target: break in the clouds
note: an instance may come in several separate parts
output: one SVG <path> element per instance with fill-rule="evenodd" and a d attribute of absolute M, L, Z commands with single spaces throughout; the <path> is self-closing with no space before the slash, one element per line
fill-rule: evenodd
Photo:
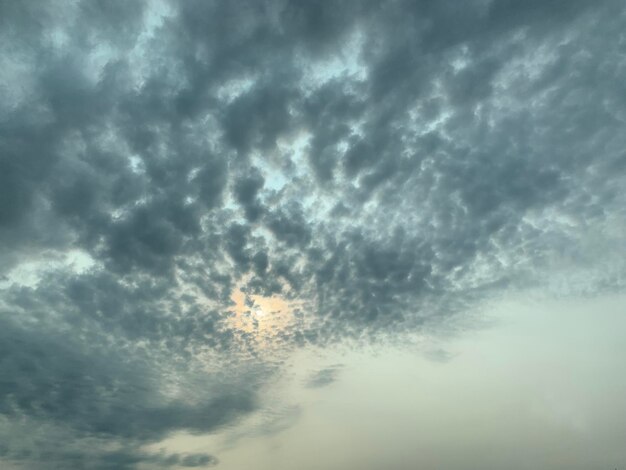
<path fill-rule="evenodd" d="M 0 460 L 28 469 L 203 467 L 219 463 L 211 454 L 146 453 L 145 447 L 177 431 L 213 433 L 261 409 L 260 390 L 277 375 L 288 352 L 309 345 L 393 340 L 405 332 L 450 331 L 472 327 L 471 306 L 507 291 L 543 286 L 552 294 L 615 292 L 624 289 L 626 150 L 626 9 L 622 1 L 286 1 L 3 1 L 0 7 Z M 338 369 L 326 369 L 310 377 L 307 387 L 320 387 L 334 381 Z M 448 360 L 450 354 L 438 349 L 437 360 Z"/>

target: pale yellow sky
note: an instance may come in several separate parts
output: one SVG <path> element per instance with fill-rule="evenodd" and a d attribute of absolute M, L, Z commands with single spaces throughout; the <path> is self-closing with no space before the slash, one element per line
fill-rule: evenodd
<path fill-rule="evenodd" d="M 494 326 L 440 342 L 452 358 L 446 362 L 429 360 L 423 348 L 387 348 L 374 351 L 303 351 L 294 358 L 289 373 L 266 394 L 265 409 L 230 428 L 209 436 L 178 435 L 150 448 L 178 452 L 208 452 L 220 457 L 219 469 L 300 470 L 363 470 L 547 468 L 556 469 L 599 469 L 620 467 L 626 460 L 626 424 L 622 418 L 626 415 L 626 378 L 623 371 L 626 296 L 605 296 L 590 300 L 532 301 L 511 298 L 490 306 L 487 314 L 494 322 Z M 322 388 L 306 389 L 306 378 L 314 371 L 341 362 L 337 380 Z M 278 432 L 262 432 L 275 424 Z"/>

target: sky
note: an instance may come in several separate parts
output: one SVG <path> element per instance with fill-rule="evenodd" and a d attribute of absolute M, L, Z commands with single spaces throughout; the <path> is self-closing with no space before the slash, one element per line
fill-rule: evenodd
<path fill-rule="evenodd" d="M 187 0 L 0 0 L 0 468 L 11 470 L 104 470 L 197 469 L 246 470 L 626 469 L 626 340 L 626 4 L 620 0 L 379 0 Z"/>

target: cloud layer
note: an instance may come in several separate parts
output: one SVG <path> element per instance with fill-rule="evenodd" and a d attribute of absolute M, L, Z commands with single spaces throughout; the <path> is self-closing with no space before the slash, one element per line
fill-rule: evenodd
<path fill-rule="evenodd" d="M 346 2 L 278 1 L 259 2 L 5 2 L 0 5 L 0 368 L 0 458 L 31 468 L 133 468 L 142 462 L 162 466 L 206 466 L 218 462 L 212 455 L 145 454 L 140 448 L 180 429 L 198 433 L 216 430 L 257 409 L 259 388 L 277 372 L 281 360 L 268 353 L 304 346 L 390 337 L 397 332 L 458 328 L 468 308 L 505 290 L 544 285 L 554 294 L 623 290 L 626 265 L 616 253 L 625 246 L 626 168 L 624 27 L 626 12 L 621 1 L 583 1 Z M 289 320 L 264 329 L 262 317 L 255 317 L 253 296 L 278 297 L 293 305 Z M 236 312 L 231 296 L 241 288 L 251 311 Z M 312 378 L 310 387 L 333 382 L 334 369 Z M 252 330 L 240 327 L 239 317 L 251 318 Z"/>

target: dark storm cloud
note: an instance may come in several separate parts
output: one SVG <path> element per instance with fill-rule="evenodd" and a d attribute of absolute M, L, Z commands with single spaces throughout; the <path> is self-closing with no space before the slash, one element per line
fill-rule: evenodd
<path fill-rule="evenodd" d="M 161 439 L 177 428 L 199 433 L 211 431 L 257 408 L 254 388 L 237 383 L 209 377 L 185 365 L 184 345 L 169 344 L 169 353 L 177 351 L 177 361 L 168 362 L 158 344 L 148 348 L 134 347 L 139 338 L 147 338 L 152 343 L 161 332 L 154 327 L 154 318 L 146 315 L 141 325 L 119 325 L 125 332 L 79 320 L 74 324 L 61 323 L 63 319 L 41 319 L 37 325 L 24 326 L 9 317 L 20 315 L 18 311 L 2 311 L 1 331 L 0 392 L 3 398 L 0 413 L 10 420 L 31 420 L 34 426 L 50 426 L 61 429 L 72 440 L 99 440 L 105 442 L 123 442 L 129 449 L 123 454 L 100 453 L 99 446 L 86 447 L 70 452 L 44 442 L 43 448 L 32 451 L 33 466 L 39 468 L 63 464 L 101 468 L 133 468 L 133 464 L 145 460 L 153 461 L 153 455 L 140 456 L 138 446 Z M 214 458 L 207 456 L 190 456 L 172 460 L 171 456 L 158 465 L 200 466 L 215 462 Z M 19 446 L 11 442 L 22 437 L 15 433 L 7 442 L 6 458 L 19 460 Z M 175 396 L 169 396 L 164 390 L 171 385 L 184 384 L 184 391 Z M 22 308 L 40 316 L 37 306 L 22 301 Z M 258 381 L 263 369 L 246 374 L 251 382 Z M 191 330 L 174 332 L 177 326 L 169 325 L 174 328 L 167 335 L 170 340 Z M 131 318 L 131 313 L 123 323 L 143 320 Z M 49 464 L 37 461 L 49 455 Z M 203 333 L 213 334 L 213 327 L 208 327 Z M 194 341 L 189 337 L 184 343 L 189 346 Z M 53 301 L 45 306 L 54 310 Z M 194 325 L 194 330 L 201 330 L 201 325 Z M 129 461 L 125 464 L 118 462 L 122 458 Z M 166 328 L 164 320 L 158 328 Z"/>
<path fill-rule="evenodd" d="M 143 461 L 162 466 L 205 466 L 217 463 L 211 455 L 144 455 L 138 448 L 178 430 L 213 431 L 257 409 L 256 392 L 275 366 L 259 351 L 253 335 L 236 329 L 232 321 L 231 293 L 240 286 L 246 294 L 278 295 L 305 302 L 297 323 L 272 336 L 280 347 L 382 337 L 392 332 L 451 327 L 467 307 L 505 289 L 525 288 L 576 272 L 589 280 L 583 290 L 623 289 L 624 262 L 611 255 L 623 245 L 626 96 L 624 87 L 623 32 L 626 16 L 622 2 L 535 1 L 405 2 L 276 2 L 42 2 L 3 2 L 0 6 L 0 125 L 1 410 L 4 428 L 20 420 L 39 430 L 44 449 L 8 434 L 2 457 L 30 468 L 132 468 Z M 201 373 L 208 361 L 231 371 L 226 380 Z M 81 253 L 86 265 L 56 262 L 71 253 Z M 97 443 L 72 446 L 54 441 L 58 434 L 73 442 L 96 439 Z M 22 285 L 27 267 L 37 270 L 35 286 Z M 328 369 L 310 383 L 329 384 L 336 370 Z M 125 441 L 128 445 L 114 455 L 108 449 Z M 582 250 L 593 237 L 594 250 Z"/>

